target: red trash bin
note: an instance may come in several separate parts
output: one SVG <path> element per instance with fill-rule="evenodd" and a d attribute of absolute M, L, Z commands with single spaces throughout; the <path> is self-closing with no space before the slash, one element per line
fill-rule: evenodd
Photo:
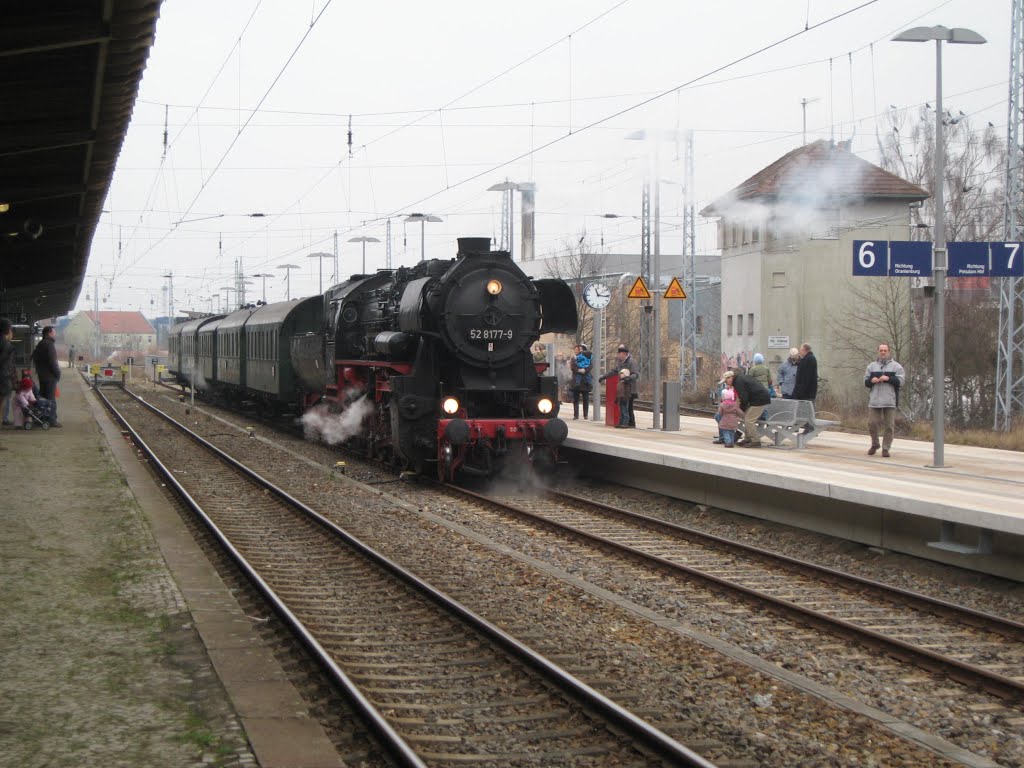
<path fill-rule="evenodd" d="M 616 395 L 618 380 L 618 376 L 612 376 L 607 379 L 605 383 L 605 400 L 606 404 L 605 417 L 605 422 L 606 426 L 616 426 L 619 422 L 619 406 Z"/>

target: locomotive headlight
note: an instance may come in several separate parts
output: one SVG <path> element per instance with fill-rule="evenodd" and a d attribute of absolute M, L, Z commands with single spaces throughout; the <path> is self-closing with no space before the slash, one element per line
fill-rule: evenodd
<path fill-rule="evenodd" d="M 503 287 L 500 281 L 492 279 L 487 282 L 486 288 L 487 292 L 492 296 L 496 296 L 502 292 Z"/>
<path fill-rule="evenodd" d="M 448 397 L 443 400 L 442 405 L 442 409 L 446 414 L 453 415 L 457 413 L 460 407 L 460 405 L 457 399 L 453 397 Z"/>
<path fill-rule="evenodd" d="M 554 405 L 551 399 L 544 397 L 539 400 L 537 404 L 538 411 L 542 414 L 548 414 L 552 412 Z"/>

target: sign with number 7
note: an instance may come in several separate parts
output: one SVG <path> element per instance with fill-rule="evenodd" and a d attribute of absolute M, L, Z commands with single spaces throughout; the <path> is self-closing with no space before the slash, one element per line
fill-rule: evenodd
<path fill-rule="evenodd" d="M 991 242 L 991 277 L 1024 277 L 1024 243 L 1018 242 Z"/>

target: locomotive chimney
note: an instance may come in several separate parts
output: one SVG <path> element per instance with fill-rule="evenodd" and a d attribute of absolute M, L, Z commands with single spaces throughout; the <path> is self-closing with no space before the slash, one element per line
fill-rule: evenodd
<path fill-rule="evenodd" d="M 472 237 L 470 238 L 458 238 L 458 255 L 468 257 L 490 253 L 490 238 L 482 237 Z"/>

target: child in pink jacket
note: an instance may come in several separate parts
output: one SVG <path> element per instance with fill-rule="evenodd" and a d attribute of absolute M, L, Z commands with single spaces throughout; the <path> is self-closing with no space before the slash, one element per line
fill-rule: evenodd
<path fill-rule="evenodd" d="M 719 428 L 722 435 L 724 447 L 729 448 L 734 447 L 736 433 L 742 414 L 733 389 L 728 387 L 722 390 L 721 401 L 718 412 L 719 416 Z"/>

